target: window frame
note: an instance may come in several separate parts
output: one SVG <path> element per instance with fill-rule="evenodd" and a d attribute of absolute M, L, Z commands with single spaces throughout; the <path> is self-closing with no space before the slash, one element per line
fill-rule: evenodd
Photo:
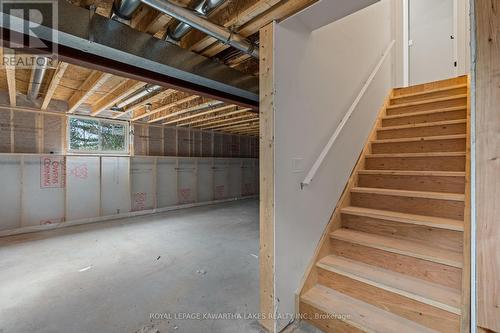
<path fill-rule="evenodd" d="M 85 116 L 73 115 L 68 115 L 66 123 L 66 139 L 65 141 L 67 149 L 66 148 L 67 154 L 90 155 L 106 155 L 129 156 L 130 154 L 130 125 L 128 121 L 113 120 L 105 118 L 101 118 Z M 81 119 L 90 120 L 98 122 L 99 126 L 99 131 L 98 135 L 99 139 L 99 149 L 94 151 L 86 150 L 72 149 L 70 139 L 71 141 L 71 123 L 70 125 L 71 119 Z M 114 124 L 118 124 L 124 127 L 124 131 L 125 145 L 124 150 L 120 151 L 116 151 L 102 150 L 102 122 Z"/>

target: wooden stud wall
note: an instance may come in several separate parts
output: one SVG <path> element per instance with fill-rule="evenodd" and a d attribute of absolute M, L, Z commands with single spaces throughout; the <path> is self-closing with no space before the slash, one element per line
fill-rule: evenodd
<path fill-rule="evenodd" d="M 477 259 L 477 325 L 481 328 L 480 332 L 500 332 L 500 186 L 500 114 L 499 110 L 500 102 L 500 0 L 475 0 L 476 44 L 475 110 L 476 120 L 476 210 L 477 236 L 476 241 Z"/>
<path fill-rule="evenodd" d="M 274 180 L 274 69 L 273 65 L 274 59 L 274 24 L 272 23 L 260 30 L 260 152 L 261 156 L 260 161 L 260 251 L 259 255 L 260 261 L 260 307 L 261 313 L 267 317 L 261 320 L 261 324 L 270 332 L 275 332 L 275 321 L 268 316 L 274 315 L 275 302 L 274 297 L 275 292 L 274 273 Z"/>

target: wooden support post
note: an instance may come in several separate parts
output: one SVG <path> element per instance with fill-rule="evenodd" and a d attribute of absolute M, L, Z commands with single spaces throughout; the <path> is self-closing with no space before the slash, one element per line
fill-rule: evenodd
<path fill-rule="evenodd" d="M 500 114 L 499 110 L 500 98 L 500 0 L 475 0 L 476 44 L 475 98 L 476 140 L 476 152 L 475 157 L 476 173 L 476 219 L 477 235 L 476 239 L 477 281 L 477 326 L 496 332 L 500 332 L 500 266 L 500 208 L 498 194 L 500 190 Z"/>
<path fill-rule="evenodd" d="M 273 64 L 274 34 L 274 24 L 273 22 L 260 30 L 260 135 L 260 229 L 260 249 L 259 253 L 260 275 L 260 311 L 266 317 L 259 322 L 270 332 L 275 332 L 275 323 L 274 319 L 269 317 L 274 314 L 275 303 L 274 276 L 274 74 Z"/>

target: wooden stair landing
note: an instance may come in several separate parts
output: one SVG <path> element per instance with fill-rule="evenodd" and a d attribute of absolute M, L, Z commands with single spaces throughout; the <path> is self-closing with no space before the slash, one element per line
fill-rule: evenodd
<path fill-rule="evenodd" d="M 468 145 L 469 131 L 468 108 L 468 83 L 465 77 L 395 90 L 381 112 L 367 144 L 321 241 L 307 275 L 299 297 L 299 311 L 313 324 L 325 332 L 461 332 L 462 317 L 467 308 L 461 283 L 464 269 L 464 234 L 468 195 Z"/>

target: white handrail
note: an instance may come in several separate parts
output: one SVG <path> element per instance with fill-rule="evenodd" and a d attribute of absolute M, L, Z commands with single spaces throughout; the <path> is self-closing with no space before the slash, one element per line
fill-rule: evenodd
<path fill-rule="evenodd" d="M 382 57 L 372 72 L 352 104 L 338 126 L 319 156 L 313 165 L 305 178 L 301 183 L 301 190 L 305 186 L 310 184 L 315 175 L 322 163 L 324 159 L 330 150 L 343 128 L 352 115 L 358 104 L 376 75 L 380 69 L 395 43 L 395 40 L 392 40 L 386 49 Z"/>

